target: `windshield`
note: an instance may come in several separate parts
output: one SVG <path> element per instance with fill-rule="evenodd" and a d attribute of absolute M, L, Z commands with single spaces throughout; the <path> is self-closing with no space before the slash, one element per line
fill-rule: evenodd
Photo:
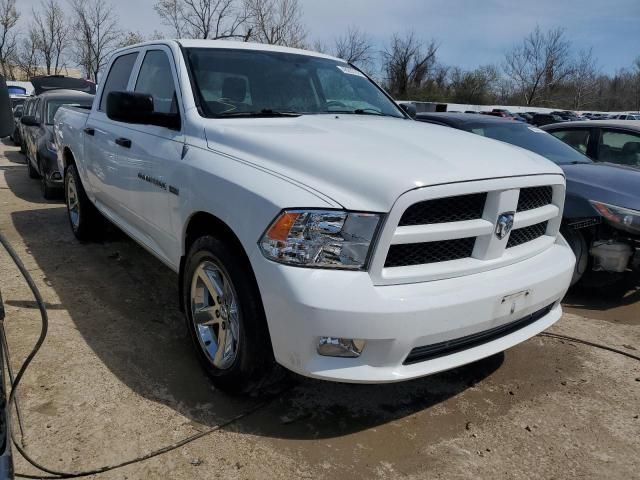
<path fill-rule="evenodd" d="M 81 107 L 92 107 L 92 99 L 85 100 L 69 99 L 58 99 L 56 100 L 52 100 L 48 102 L 47 107 L 46 123 L 50 125 L 54 124 L 54 118 L 59 108 L 63 105 Z"/>
<path fill-rule="evenodd" d="M 465 129 L 473 133 L 508 143 L 534 152 L 547 158 L 557 164 L 561 165 L 579 163 L 593 163 L 587 157 L 581 154 L 560 140 L 545 132 L 537 128 L 532 126 L 513 124 L 502 125 L 464 126 Z"/>
<path fill-rule="evenodd" d="M 383 115 L 404 118 L 402 111 L 374 84 L 361 73 L 344 62 L 305 55 L 251 50 L 192 48 L 187 50 L 188 61 L 199 98 L 206 116 L 237 116 L 254 113 L 291 113 L 304 114 L 345 113 Z"/>

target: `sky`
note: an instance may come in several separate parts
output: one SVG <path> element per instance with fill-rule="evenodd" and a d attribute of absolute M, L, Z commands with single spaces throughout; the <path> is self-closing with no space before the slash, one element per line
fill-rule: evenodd
<path fill-rule="evenodd" d="M 382 50 L 393 34 L 411 31 L 426 41 L 435 39 L 439 45 L 438 58 L 443 64 L 459 66 L 464 69 L 472 69 L 483 64 L 501 64 L 505 51 L 517 43 L 538 25 L 543 29 L 563 27 L 575 50 L 592 48 L 603 73 L 611 74 L 622 68 L 629 68 L 636 57 L 640 56 L 640 0 L 300 0 L 310 45 L 317 40 L 328 46 L 351 26 L 356 26 L 370 37 L 377 51 Z M 112 3 L 119 16 L 121 28 L 126 31 L 137 31 L 150 35 L 154 30 L 167 31 L 153 10 L 154 0 L 104 0 Z M 17 6 L 22 12 L 21 26 L 26 28 L 32 7 L 39 4 L 41 0 L 17 0 Z"/>

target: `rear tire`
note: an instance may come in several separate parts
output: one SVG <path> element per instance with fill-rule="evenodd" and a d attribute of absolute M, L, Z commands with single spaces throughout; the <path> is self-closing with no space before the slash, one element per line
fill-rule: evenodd
<path fill-rule="evenodd" d="M 207 235 L 197 239 L 191 247 L 187 256 L 182 280 L 185 310 L 187 325 L 198 360 L 217 388 L 232 393 L 250 393 L 265 385 L 271 378 L 270 374 L 276 370 L 268 329 L 260 295 L 251 270 L 237 250 L 215 237 Z"/>
<path fill-rule="evenodd" d="M 72 231 L 78 240 L 83 241 L 98 240 L 103 236 L 104 228 L 104 219 L 87 196 L 80 179 L 76 166 L 72 164 L 65 169 L 65 198 L 70 224 Z"/>

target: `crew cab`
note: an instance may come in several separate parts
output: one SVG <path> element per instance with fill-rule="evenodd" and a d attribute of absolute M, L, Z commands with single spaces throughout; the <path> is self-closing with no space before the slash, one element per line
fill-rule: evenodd
<path fill-rule="evenodd" d="M 277 364 L 305 376 L 344 382 L 394 382 L 432 374 L 496 354 L 541 332 L 561 318 L 560 302 L 571 281 L 575 258 L 559 232 L 565 193 L 565 176 L 556 165 L 533 153 L 464 132 L 417 123 L 378 86 L 354 66 L 331 56 L 290 48 L 223 41 L 181 40 L 144 43 L 115 52 L 90 111 L 62 106 L 55 117 L 55 134 L 71 229 L 80 241 L 98 238 L 106 217 L 178 274 L 180 301 L 198 358 L 218 388 L 246 392 L 260 385 Z"/>

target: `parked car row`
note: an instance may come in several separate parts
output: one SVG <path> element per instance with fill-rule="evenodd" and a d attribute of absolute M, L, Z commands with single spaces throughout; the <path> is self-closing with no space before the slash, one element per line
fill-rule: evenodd
<path fill-rule="evenodd" d="M 609 120 L 613 119 L 620 120 L 640 120 L 640 113 L 609 114 L 599 113 L 589 113 L 587 112 L 579 114 L 575 112 L 565 110 L 561 111 L 554 111 L 547 113 L 536 112 L 532 111 L 528 112 L 519 112 L 515 113 L 505 109 L 495 108 L 490 111 L 480 111 L 468 110 L 463 113 L 472 114 L 480 114 L 500 117 L 525 122 L 533 125 L 540 126 L 557 123 L 572 121 L 601 120 Z M 447 113 L 462 113 L 458 111 L 450 111 Z"/>
<path fill-rule="evenodd" d="M 84 80 L 59 76 L 34 77 L 31 82 L 34 86 L 36 95 L 28 97 L 25 102 L 14 109 L 15 128 L 12 139 L 26 156 L 29 178 L 40 179 L 41 188 L 44 198 L 49 199 L 62 194 L 63 178 L 57 164 L 57 153 L 53 131 L 53 123 L 56 112 L 63 105 L 74 105 L 82 107 L 90 107 L 94 96 L 91 92 L 95 93 L 95 85 Z"/>

